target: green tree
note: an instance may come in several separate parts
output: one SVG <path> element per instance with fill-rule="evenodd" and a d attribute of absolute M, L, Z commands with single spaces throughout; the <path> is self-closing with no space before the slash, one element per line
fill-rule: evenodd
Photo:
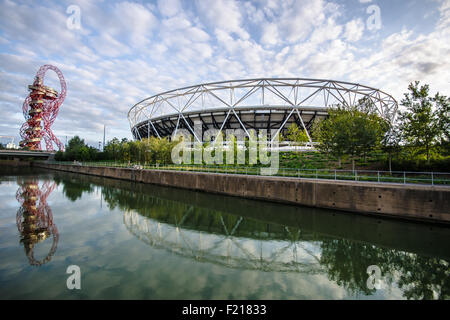
<path fill-rule="evenodd" d="M 97 160 L 101 160 L 99 159 L 100 155 L 98 149 L 95 148 L 90 146 L 89 148 L 88 146 L 89 158 L 89 159 L 93 161 Z"/>
<path fill-rule="evenodd" d="M 444 150 L 442 150 L 445 156 L 450 155 L 450 97 L 442 96 L 437 93 L 433 99 L 433 101 L 437 107 L 437 119 L 438 117 L 437 123 L 439 132 L 438 136 L 438 140 L 440 147 Z"/>
<path fill-rule="evenodd" d="M 65 158 L 65 153 L 62 151 L 57 151 L 55 155 L 55 160 L 58 161 L 63 161 L 67 158 Z"/>
<path fill-rule="evenodd" d="M 130 144 L 125 137 L 121 142 L 119 146 L 119 160 L 125 162 L 129 162 L 131 161 L 130 150 Z"/>
<path fill-rule="evenodd" d="M 399 127 L 394 124 L 389 124 L 388 129 L 386 133 L 381 142 L 382 150 L 388 154 L 388 160 L 389 170 L 391 173 L 392 169 L 392 155 L 399 152 L 401 148 L 400 144 L 401 140 L 401 133 Z"/>
<path fill-rule="evenodd" d="M 117 161 L 119 158 L 119 154 L 121 142 L 115 137 L 112 140 L 108 141 L 104 148 L 105 157 L 108 159 Z"/>
<path fill-rule="evenodd" d="M 89 153 L 89 149 L 88 146 L 85 145 L 80 148 L 79 156 L 81 157 L 77 160 L 87 161 L 91 160 L 90 157 Z"/>
<path fill-rule="evenodd" d="M 142 139 L 140 143 L 144 145 L 139 148 L 145 152 L 145 160 L 153 164 L 166 164 L 171 163 L 171 152 L 173 148 L 177 142 L 175 141 L 171 141 L 167 138 L 151 137 L 147 139 Z"/>
<path fill-rule="evenodd" d="M 440 121 L 439 117 L 446 108 L 448 117 L 448 99 L 437 94 L 434 98 L 429 96 L 429 85 L 419 86 L 419 80 L 414 83 L 411 83 L 408 88 L 410 92 L 404 94 L 404 98 L 401 102 L 401 105 L 406 108 L 406 111 L 400 113 L 400 128 L 402 132 L 402 137 L 406 144 L 414 148 L 414 154 L 421 154 L 425 153 L 427 161 L 429 164 L 431 150 L 433 146 L 437 141 L 439 137 L 448 136 L 448 132 L 444 133 L 441 131 L 445 129 L 445 121 Z M 448 128 L 448 118 L 447 120 L 447 130 Z"/>
<path fill-rule="evenodd" d="M 286 138 L 289 141 L 302 143 L 307 142 L 309 142 L 309 138 L 307 133 L 305 129 L 301 130 L 295 123 L 293 123 L 289 126 Z"/>
<path fill-rule="evenodd" d="M 324 152 L 336 156 L 339 160 L 339 165 L 341 165 L 341 158 L 344 154 L 350 156 L 352 160 L 352 166 L 354 171 L 354 161 L 356 156 L 362 156 L 366 157 L 367 153 L 380 146 L 381 141 L 385 133 L 388 129 L 387 122 L 375 113 L 374 109 L 368 108 L 365 103 L 362 108 L 361 105 L 353 106 L 339 106 L 328 110 L 329 117 L 324 120 L 316 121 L 313 127 L 313 133 L 314 137 L 319 143 L 318 149 Z"/>
<path fill-rule="evenodd" d="M 343 125 L 344 124 L 337 109 L 329 109 L 328 113 L 329 117 L 324 120 L 316 120 L 313 125 L 313 136 L 316 141 L 319 142 L 318 149 L 322 152 L 337 157 L 339 161 L 339 166 L 341 166 L 341 159 L 345 152 L 345 141 L 342 141 L 343 139 L 345 128 Z"/>
<path fill-rule="evenodd" d="M 356 112 L 356 119 L 353 130 L 357 133 L 354 134 L 357 136 L 356 143 L 356 153 L 362 154 L 364 158 L 364 161 L 366 161 L 367 154 L 371 151 L 379 147 L 386 133 L 389 129 L 389 123 L 375 113 Z"/>
<path fill-rule="evenodd" d="M 77 160 L 81 160 L 82 158 L 82 148 L 87 147 L 85 143 L 84 139 L 82 139 L 78 136 L 76 136 L 69 140 L 69 141 L 66 147 L 65 154 L 65 160 L 70 160 L 68 161 Z"/>

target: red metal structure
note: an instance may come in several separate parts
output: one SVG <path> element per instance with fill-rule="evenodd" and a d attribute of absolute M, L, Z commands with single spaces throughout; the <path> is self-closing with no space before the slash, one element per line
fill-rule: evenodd
<path fill-rule="evenodd" d="M 54 122 L 61 106 L 66 96 L 66 84 L 62 73 L 57 67 L 50 65 L 42 65 L 38 71 L 33 84 L 28 86 L 30 92 L 23 104 L 23 113 L 26 121 L 22 126 L 20 130 L 20 134 L 23 140 L 19 143 L 21 147 L 27 147 L 31 150 L 42 150 L 41 143 L 42 139 L 44 139 L 47 151 L 53 151 L 53 142 L 57 145 L 58 149 L 64 151 L 64 146 L 59 139 L 55 136 L 50 128 Z M 44 85 L 44 79 L 45 75 L 48 70 L 54 71 L 57 75 L 59 79 L 61 89 L 59 93 L 54 89 Z"/>

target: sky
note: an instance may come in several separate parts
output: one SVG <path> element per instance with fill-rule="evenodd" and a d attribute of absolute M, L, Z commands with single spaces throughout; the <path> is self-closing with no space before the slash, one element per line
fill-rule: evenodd
<path fill-rule="evenodd" d="M 208 82 L 236 79 L 267 77 L 295 77 L 329 79 L 355 82 L 380 89 L 392 95 L 400 102 L 410 83 L 417 80 L 430 85 L 431 93 L 450 94 L 450 0 L 265 0 L 255 1 L 219 0 L 103 1 L 99 0 L 22 1 L 0 0 L 0 136 L 14 136 L 16 144 L 19 139 L 19 129 L 23 122 L 22 105 L 36 72 L 42 64 L 56 65 L 63 72 L 67 85 L 67 96 L 51 129 L 63 143 L 76 134 L 95 147 L 103 140 L 103 127 L 106 126 L 106 139 L 132 137 L 127 117 L 128 110 L 136 103 L 149 96 L 173 89 Z M 60 91 L 56 75 L 49 70 L 44 83 Z"/>

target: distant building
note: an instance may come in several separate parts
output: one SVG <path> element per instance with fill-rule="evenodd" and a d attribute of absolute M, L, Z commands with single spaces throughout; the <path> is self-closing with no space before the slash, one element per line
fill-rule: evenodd
<path fill-rule="evenodd" d="M 15 144 L 11 142 L 6 145 L 6 149 L 19 149 L 19 146 L 15 145 Z"/>

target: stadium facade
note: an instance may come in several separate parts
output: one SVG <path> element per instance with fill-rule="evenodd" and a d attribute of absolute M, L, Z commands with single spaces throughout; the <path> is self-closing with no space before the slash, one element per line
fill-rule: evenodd
<path fill-rule="evenodd" d="M 194 129 L 201 126 L 203 132 L 213 128 L 223 132 L 228 129 L 242 129 L 247 135 L 251 129 L 258 131 L 265 128 L 269 132 L 274 132 L 272 139 L 279 133 L 284 134 L 292 123 L 296 123 L 299 128 L 305 128 L 309 134 L 314 121 L 328 116 L 328 108 L 339 105 L 358 105 L 362 99 L 368 100 L 382 118 L 392 121 L 398 107 L 396 100 L 388 94 L 380 90 L 359 84 L 333 80 L 294 78 L 262 78 L 258 79 L 234 80 L 201 84 L 172 90 L 146 98 L 133 106 L 128 113 L 128 118 L 134 139 L 143 139 L 151 136 L 158 137 L 169 137 L 184 129 L 191 133 L 196 141 L 203 142 L 203 134 Z"/>

